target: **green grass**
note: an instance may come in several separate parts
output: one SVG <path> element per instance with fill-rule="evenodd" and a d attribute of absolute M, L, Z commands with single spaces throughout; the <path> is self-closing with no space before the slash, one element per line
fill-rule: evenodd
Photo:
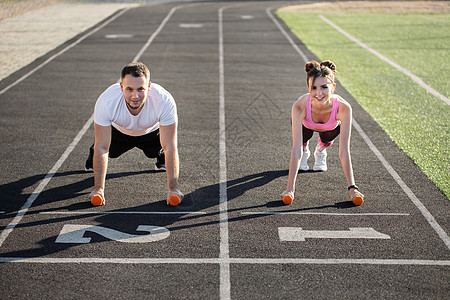
<path fill-rule="evenodd" d="M 337 79 L 378 123 L 397 144 L 446 195 L 450 197 L 450 155 L 449 151 L 450 121 L 450 106 L 426 91 L 411 79 L 374 55 L 356 44 L 319 18 L 319 14 L 311 13 L 298 13 L 278 12 L 279 16 L 316 57 L 321 60 L 330 59 L 337 65 Z M 450 38 L 450 15 L 446 14 L 355 13 L 320 13 L 325 17 L 357 39 L 413 73 L 434 89 L 448 98 L 450 93 L 450 65 L 449 60 Z"/>

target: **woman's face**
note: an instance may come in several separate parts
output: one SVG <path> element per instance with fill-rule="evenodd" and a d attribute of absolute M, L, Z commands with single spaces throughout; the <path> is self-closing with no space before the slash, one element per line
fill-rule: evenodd
<path fill-rule="evenodd" d="M 326 77 L 321 76 L 311 80 L 312 82 L 309 86 L 309 90 L 311 97 L 312 100 L 317 101 L 317 103 L 324 105 L 330 101 L 330 98 L 333 93 L 335 88 L 335 84 L 331 80 Z"/>

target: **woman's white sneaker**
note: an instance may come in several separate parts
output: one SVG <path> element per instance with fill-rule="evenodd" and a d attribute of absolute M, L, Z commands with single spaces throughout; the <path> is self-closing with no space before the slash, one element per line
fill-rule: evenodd
<path fill-rule="evenodd" d="M 310 156 L 310 151 L 308 146 L 306 146 L 303 150 L 303 154 L 300 163 L 299 170 L 304 171 L 308 171 L 309 169 L 307 162 L 307 161 Z"/>
<path fill-rule="evenodd" d="M 327 165 L 326 161 L 327 153 L 325 148 L 323 151 L 319 151 L 316 149 L 314 153 L 315 161 L 315 163 L 313 169 L 315 171 L 327 171 Z"/>

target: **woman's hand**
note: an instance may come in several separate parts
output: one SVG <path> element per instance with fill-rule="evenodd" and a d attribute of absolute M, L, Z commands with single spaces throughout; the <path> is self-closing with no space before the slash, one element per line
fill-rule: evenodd
<path fill-rule="evenodd" d="M 294 192 L 290 190 L 285 190 L 280 196 L 282 197 L 283 201 L 284 204 L 288 205 L 292 204 L 294 197 Z"/>
<path fill-rule="evenodd" d="M 358 189 L 352 188 L 351 188 L 349 192 L 350 193 L 350 197 L 355 205 L 362 205 L 364 201 L 364 196 Z"/>
<path fill-rule="evenodd" d="M 293 199 L 294 195 L 294 192 L 289 190 L 285 190 L 284 192 L 279 195 L 282 197 L 284 197 L 286 195 L 291 195 Z"/>

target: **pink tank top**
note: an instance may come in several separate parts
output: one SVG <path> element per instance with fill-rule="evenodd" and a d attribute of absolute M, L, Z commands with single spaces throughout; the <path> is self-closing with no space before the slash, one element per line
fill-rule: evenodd
<path fill-rule="evenodd" d="M 325 123 L 314 123 L 312 119 L 311 112 L 311 96 L 310 96 L 306 99 L 305 112 L 305 117 L 302 122 L 303 125 L 307 128 L 317 131 L 329 131 L 335 129 L 340 123 L 340 121 L 336 120 L 337 113 L 339 104 L 339 102 L 337 98 L 332 98 L 333 101 L 332 106 L 332 111 L 329 120 Z"/>

